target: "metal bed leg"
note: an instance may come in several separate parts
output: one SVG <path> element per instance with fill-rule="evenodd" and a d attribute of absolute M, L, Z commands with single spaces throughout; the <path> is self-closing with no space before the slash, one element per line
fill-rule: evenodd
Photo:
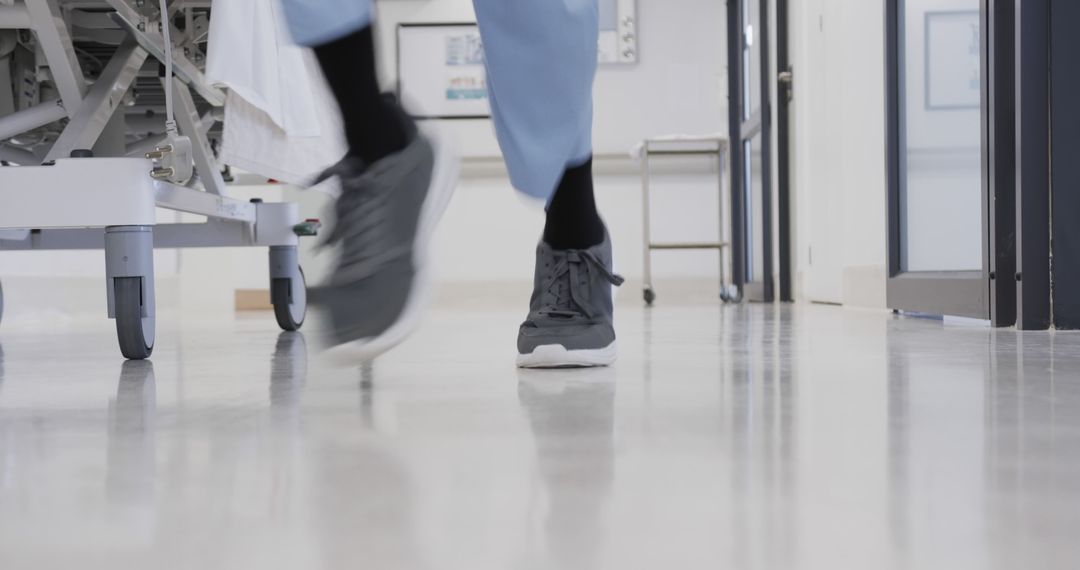
<path fill-rule="evenodd" d="M 725 174 L 725 153 L 722 147 L 718 153 L 718 183 L 719 189 L 718 202 L 718 211 L 719 217 L 718 221 L 719 243 L 727 243 L 724 219 L 725 184 L 724 182 Z M 722 301 L 727 302 L 725 262 L 725 247 L 718 248 L 719 264 L 720 296 Z"/>
<path fill-rule="evenodd" d="M 743 297 L 741 287 L 734 284 L 728 285 L 726 275 L 725 251 L 732 259 L 734 254 L 730 247 L 734 240 L 727 237 L 729 231 L 726 227 L 730 218 L 725 215 L 724 205 L 726 200 L 730 207 L 730 198 L 735 189 L 730 187 L 730 174 L 728 169 L 735 167 L 731 159 L 731 148 L 730 144 L 725 143 L 720 151 L 720 216 L 721 242 L 728 244 L 720 249 L 720 278 L 721 288 L 720 297 L 723 303 L 741 303 Z M 727 186 L 729 191 L 724 192 Z"/>
<path fill-rule="evenodd" d="M 115 319 L 118 338 L 122 354 L 128 359 L 141 360 L 150 357 L 154 347 L 156 318 L 153 258 L 153 226 L 113 226 L 105 228 L 105 248 L 108 307 L 109 317 Z"/>
<path fill-rule="evenodd" d="M 147 57 L 147 52 L 133 43 L 122 44 L 103 71 L 101 76 L 82 101 L 78 111 L 72 115 L 70 121 L 47 154 L 46 161 L 69 157 L 72 150 L 92 148 L 112 117 L 120 109 L 122 113 L 122 97 L 134 83 L 138 73 Z"/>
<path fill-rule="evenodd" d="M 643 297 L 647 306 L 651 306 L 655 300 L 656 296 L 652 281 L 651 256 L 650 197 L 650 183 L 649 155 L 650 149 L 646 140 L 642 152 L 642 172 L 643 224 L 644 282 Z"/>
<path fill-rule="evenodd" d="M 271 290 L 271 300 L 278 325 L 285 331 L 296 331 L 301 327 L 305 319 L 307 304 L 305 276 L 298 262 L 297 246 L 272 246 L 269 251 Z"/>
<path fill-rule="evenodd" d="M 218 163 L 202 128 L 203 123 L 200 117 L 188 86 L 179 81 L 173 81 L 173 87 L 176 104 L 176 119 L 181 133 L 189 137 L 192 143 L 192 157 L 194 161 L 195 169 L 207 192 L 219 195 L 225 195 L 225 183 Z"/>
<path fill-rule="evenodd" d="M 81 107 L 87 87 L 84 75 L 75 52 L 73 41 L 63 20 L 62 13 L 57 0 L 37 0 L 24 3 L 41 49 L 44 53 L 50 71 L 68 117 L 74 117 Z"/>

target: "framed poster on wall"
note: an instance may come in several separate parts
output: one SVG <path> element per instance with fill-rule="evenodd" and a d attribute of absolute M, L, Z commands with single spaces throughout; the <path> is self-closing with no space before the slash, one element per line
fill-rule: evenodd
<path fill-rule="evenodd" d="M 490 117 L 482 43 L 476 23 L 402 23 L 397 28 L 398 93 L 417 119 L 481 119 Z M 599 0 L 598 62 L 602 64 L 634 64 L 638 58 L 637 23 L 635 0 Z"/>
<path fill-rule="evenodd" d="M 475 23 L 434 23 L 430 24 L 399 24 L 397 39 L 398 61 L 398 92 L 413 115 L 421 119 L 481 119 L 490 117 L 483 53 L 478 27 Z"/>

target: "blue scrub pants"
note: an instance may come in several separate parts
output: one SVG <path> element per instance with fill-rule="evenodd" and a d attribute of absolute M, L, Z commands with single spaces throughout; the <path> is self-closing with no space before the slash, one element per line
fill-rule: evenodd
<path fill-rule="evenodd" d="M 488 89 L 496 133 L 514 187 L 528 195 L 546 200 L 551 197 L 566 167 L 581 165 L 591 156 L 592 90 L 597 63 L 598 0 L 473 0 L 485 52 Z M 316 46 L 345 36 L 370 24 L 373 16 L 371 0 L 281 0 L 292 36 L 301 45 Z"/>

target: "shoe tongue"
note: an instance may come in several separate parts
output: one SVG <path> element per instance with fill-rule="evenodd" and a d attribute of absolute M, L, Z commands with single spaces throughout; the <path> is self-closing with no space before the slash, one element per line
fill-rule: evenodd
<path fill-rule="evenodd" d="M 569 262 L 574 263 L 580 263 L 582 260 L 581 256 L 579 252 L 575 250 L 571 250 L 566 253 L 568 263 Z"/>

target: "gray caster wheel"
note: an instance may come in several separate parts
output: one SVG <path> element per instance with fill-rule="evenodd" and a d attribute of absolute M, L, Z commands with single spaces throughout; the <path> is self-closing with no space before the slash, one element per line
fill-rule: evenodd
<path fill-rule="evenodd" d="M 276 278 L 271 281 L 271 300 L 273 305 L 276 320 L 281 329 L 285 331 L 296 331 L 301 328 L 306 316 L 306 280 L 302 268 L 297 267 L 298 277 L 294 278 Z"/>
<path fill-rule="evenodd" d="M 109 316 L 115 319 L 118 340 L 123 357 L 133 360 L 142 360 L 150 357 L 154 347 L 156 322 L 153 259 L 153 239 L 152 228 L 148 226 L 115 226 L 106 228 L 105 242 Z"/>
<path fill-rule="evenodd" d="M 643 293 L 643 297 L 646 305 L 651 306 L 654 302 L 656 298 L 655 291 L 651 288 L 645 288 Z"/>
<path fill-rule="evenodd" d="M 298 262 L 297 248 L 293 246 L 272 246 L 269 252 L 270 260 L 271 300 L 278 325 L 285 331 L 296 331 L 301 327 L 305 319 L 307 305 L 306 284 L 304 273 Z"/>
<path fill-rule="evenodd" d="M 741 287 L 721 287 L 720 297 L 721 301 L 726 304 L 736 304 L 742 301 L 743 296 Z"/>
<path fill-rule="evenodd" d="M 144 310 L 142 288 L 142 278 L 133 277 L 114 278 L 114 295 L 116 306 L 116 328 L 121 351 L 125 358 L 133 360 L 142 360 L 150 357 L 154 348 L 155 321 L 153 317 L 148 318 L 143 316 Z"/>

